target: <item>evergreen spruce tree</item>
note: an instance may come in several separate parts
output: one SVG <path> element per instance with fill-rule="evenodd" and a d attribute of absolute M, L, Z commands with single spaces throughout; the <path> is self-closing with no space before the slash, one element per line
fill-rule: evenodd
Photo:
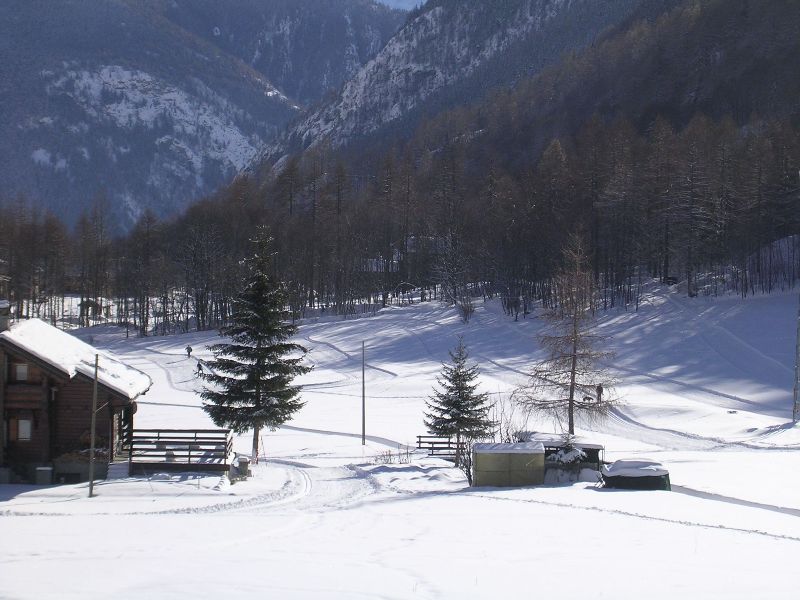
<path fill-rule="evenodd" d="M 217 426 L 228 427 L 238 434 L 253 428 L 253 462 L 257 461 L 261 428 L 267 427 L 273 430 L 288 420 L 304 404 L 298 397 L 301 388 L 290 384 L 295 376 L 308 372 L 311 368 L 301 364 L 306 348 L 288 341 L 297 328 L 283 319 L 286 303 L 283 285 L 270 275 L 270 239 L 261 231 L 256 242 L 258 252 L 247 261 L 249 275 L 243 290 L 233 302 L 231 325 L 222 330 L 222 334 L 230 338 L 230 343 L 217 344 L 210 347 L 215 359 L 209 363 L 209 371 L 201 377 L 211 385 L 202 391 L 201 396 L 205 401 L 203 408 Z"/>
<path fill-rule="evenodd" d="M 427 402 L 428 412 L 425 413 L 425 425 L 432 434 L 443 436 L 455 436 L 457 445 L 456 464 L 462 463 L 461 448 L 461 441 L 483 438 L 489 435 L 494 424 L 488 417 L 488 393 L 478 393 L 476 379 L 478 375 L 478 365 L 467 366 L 468 354 L 461 337 L 455 352 L 449 352 L 453 364 L 443 364 L 441 376 L 437 378 L 437 383 L 441 390 L 434 389 L 434 393 Z"/>

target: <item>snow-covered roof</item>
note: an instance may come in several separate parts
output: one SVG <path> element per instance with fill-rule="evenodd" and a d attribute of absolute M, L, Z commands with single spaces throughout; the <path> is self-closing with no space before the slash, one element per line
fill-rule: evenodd
<path fill-rule="evenodd" d="M 108 352 L 101 351 L 71 335 L 52 326 L 39 319 L 31 319 L 14 323 L 9 330 L 0 333 L 0 339 L 37 358 L 66 374 L 71 379 L 79 373 L 93 379 L 95 355 L 99 354 L 98 375 L 98 382 L 108 388 L 132 400 L 147 391 L 152 386 L 152 381 L 148 375 L 125 364 Z"/>
<path fill-rule="evenodd" d="M 626 477 L 647 477 L 668 475 L 668 470 L 660 463 L 654 460 L 643 458 L 635 459 L 622 459 L 615 461 L 611 466 L 602 466 L 602 473 L 604 476 L 613 477 L 621 476 Z"/>
<path fill-rule="evenodd" d="M 539 443 L 525 442 L 519 443 L 479 443 L 473 445 L 473 451 L 482 454 L 544 454 L 545 450 L 543 444 Z"/>
<path fill-rule="evenodd" d="M 546 446 L 553 447 L 564 447 L 564 440 L 562 435 L 552 433 L 530 432 L 518 432 L 519 438 L 531 442 L 539 442 Z M 575 447 L 583 449 L 594 449 L 601 450 L 605 447 L 601 445 L 584 442 L 581 437 L 574 437 L 572 444 Z"/>

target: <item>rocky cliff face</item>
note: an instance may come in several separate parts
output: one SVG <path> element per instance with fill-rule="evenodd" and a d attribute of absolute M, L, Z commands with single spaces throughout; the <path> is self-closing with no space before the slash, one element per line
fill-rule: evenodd
<path fill-rule="evenodd" d="M 0 200 L 24 194 L 71 223 L 98 195 L 107 197 L 115 224 L 125 230 L 148 208 L 162 216 L 180 211 L 191 201 L 216 190 L 254 159 L 260 148 L 300 111 L 303 104 L 318 100 L 327 86 L 336 86 L 378 50 L 401 20 L 403 15 L 363 0 L 337 0 L 338 11 L 316 10 L 317 0 L 233 0 L 223 3 L 169 0 L 9 0 L 0 6 L 0 168 Z M 333 67 L 319 67 L 317 57 L 324 37 Z M 339 69 L 337 54 L 350 56 L 345 68 Z M 279 38 L 281 52 L 266 44 Z M 315 87 L 307 83 L 318 78 L 323 82 Z M 325 31 L 338 32 L 325 38 Z"/>
<path fill-rule="evenodd" d="M 370 59 L 375 56 L 403 22 L 404 14 L 368 0 L 305 1 L 285 0 L 238 0 L 222 2 L 218 0 L 173 0 L 169 3 L 157 2 L 164 15 L 172 21 L 241 60 L 263 74 L 286 94 L 304 105 L 316 103 L 327 93 L 334 93 Z"/>
<path fill-rule="evenodd" d="M 533 74 L 555 62 L 565 53 L 583 48 L 609 27 L 621 21 L 643 4 L 645 0 L 506 0 L 502 2 L 433 0 L 411 12 L 405 26 L 394 35 L 381 51 L 349 80 L 336 98 L 304 117 L 266 149 L 259 159 L 273 162 L 285 154 L 327 140 L 335 147 L 348 144 L 361 137 L 383 130 L 402 130 L 412 126 L 421 117 L 477 98 L 496 86 L 511 85 L 519 78 Z"/>

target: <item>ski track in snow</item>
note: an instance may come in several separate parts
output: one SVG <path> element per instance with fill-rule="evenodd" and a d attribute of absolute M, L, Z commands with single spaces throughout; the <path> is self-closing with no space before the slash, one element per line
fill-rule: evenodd
<path fill-rule="evenodd" d="M 156 367 L 164 373 L 171 388 L 181 392 L 194 392 L 198 391 L 195 385 L 190 387 L 180 385 L 191 382 L 196 383 L 195 379 L 180 381 L 175 381 L 173 370 L 162 364 L 156 360 L 146 357 L 139 357 L 139 358 Z M 174 356 L 174 355 L 156 351 L 153 351 L 154 353 L 169 356 Z M 186 361 L 191 360 L 187 358 Z"/>
<path fill-rule="evenodd" d="M 668 428 L 661 428 L 647 425 L 629 416 L 616 407 L 611 410 L 608 422 L 604 423 L 604 427 L 601 431 L 618 435 L 632 437 L 637 440 L 659 446 L 667 450 L 716 450 L 730 448 L 745 448 L 749 450 L 768 451 L 777 451 L 796 450 L 791 446 L 774 446 L 760 445 L 747 442 L 700 435 Z M 614 425 L 620 426 L 615 432 Z"/>
<path fill-rule="evenodd" d="M 130 516 L 207 514 L 244 512 L 251 513 L 271 512 L 281 507 L 289 507 L 293 510 L 302 511 L 314 510 L 321 511 L 337 508 L 345 508 L 377 490 L 377 485 L 353 466 L 323 468 L 280 458 L 269 459 L 269 466 L 277 466 L 286 472 L 286 480 L 280 489 L 247 498 L 197 507 L 176 508 L 154 511 L 104 512 L 92 512 L 91 516 L 125 515 Z M 73 513 L 10 510 L 0 512 L 0 517 L 44 516 L 51 517 L 70 517 Z M 70 502 L 83 499 L 82 495 L 64 499 L 60 502 Z M 173 494 L 176 498 L 182 494 Z M 193 487 L 192 482 L 186 485 Z"/>
<path fill-rule="evenodd" d="M 284 469 L 287 475 L 286 483 L 280 489 L 265 495 L 203 507 L 130 514 L 176 514 L 267 511 L 289 506 L 315 510 L 331 507 L 350 506 L 379 489 L 376 483 L 352 466 L 340 468 L 324 487 L 314 476 L 320 468 L 283 458 L 269 460 Z M 709 450 L 731 448 L 743 448 L 754 450 L 793 449 L 786 446 L 766 446 L 699 435 L 668 428 L 649 426 L 617 409 L 602 431 L 635 439 L 670 450 Z M 196 392 L 195 386 L 182 385 L 195 380 L 177 381 L 175 374 L 186 361 L 180 353 L 159 351 L 148 347 L 146 354 L 138 347 L 123 346 L 115 341 L 109 345 L 119 347 L 132 364 L 149 365 L 163 372 L 171 388 L 183 392 Z M 791 370 L 715 322 L 703 322 L 702 317 L 712 308 L 688 318 L 705 343 L 724 360 L 729 360 L 705 334 L 709 329 L 765 365 L 787 372 Z M 431 359 L 437 356 L 428 343 L 426 333 L 433 329 L 452 330 L 451 324 L 441 323 L 441 310 L 426 314 L 405 315 L 399 322 L 389 322 L 390 327 L 397 326 L 415 339 Z M 707 387 L 627 367 L 616 366 L 619 370 L 650 380 L 753 407 L 764 408 L 759 403 Z M 800 517 L 800 510 L 759 503 L 679 486 L 672 486 L 676 492 L 711 501 L 725 502 Z M 495 311 L 477 311 L 474 318 L 477 323 L 514 336 L 532 344 L 530 330 L 524 331 Z M 627 512 L 532 500 L 525 501 L 582 510 L 593 510 L 692 526 L 715 528 L 701 523 L 665 519 Z M 304 338 L 312 345 L 323 346 L 340 355 L 350 362 L 358 362 L 357 352 L 350 353 L 335 344 L 308 335 Z M 361 434 L 283 425 L 283 429 L 320 435 L 359 438 Z M 475 357 L 504 371 L 527 376 L 525 371 L 502 363 L 481 353 Z M 304 385 L 311 391 L 316 387 L 348 386 L 356 378 L 352 373 L 343 372 L 348 381 L 320 382 Z M 370 435 L 366 438 L 372 442 L 405 450 L 414 448 L 384 437 Z M 142 400 L 142 404 L 198 409 L 196 404 L 150 402 Z M 780 539 L 800 540 L 790 536 L 783 537 L 752 530 L 722 527 L 729 530 L 766 535 Z M 782 432 L 786 428 L 782 426 L 769 429 L 758 435 L 761 440 Z M 685 313 L 687 309 L 668 295 L 669 305 L 674 312 Z M 398 373 L 367 363 L 368 368 L 396 378 Z M 153 354 L 171 358 L 171 362 L 163 363 L 147 356 Z M 5 510 L 1 515 L 6 516 L 33 514 Z M 444 344 L 444 335 L 433 338 Z M 645 316 L 647 321 L 664 315 Z M 320 390 L 316 393 L 336 393 Z M 494 500 L 502 498 L 485 496 Z"/>
<path fill-rule="evenodd" d="M 733 527 L 720 524 L 716 525 L 685 520 L 660 517 L 616 509 L 611 509 L 593 506 L 583 506 L 574 504 L 544 500 L 511 498 L 498 496 L 494 496 L 478 492 L 469 491 L 465 494 L 496 501 L 532 504 L 575 510 L 595 512 L 634 518 L 650 521 L 714 530 L 720 530 L 752 535 L 762 536 L 777 540 L 796 542 L 800 543 L 800 537 L 773 533 L 761 530 Z M 730 498 L 722 501 L 735 501 L 736 499 Z M 716 501 L 720 498 L 708 498 Z M 782 513 L 790 516 L 794 513 Z"/>
<path fill-rule="evenodd" d="M 311 336 L 307 336 L 304 338 L 313 344 L 318 344 L 326 346 L 343 355 L 350 361 L 354 361 L 359 359 L 353 357 L 347 352 L 338 347 L 334 343 L 314 340 Z M 375 366 L 365 361 L 365 367 L 374 370 L 390 375 L 392 377 L 398 377 L 397 373 L 384 368 Z"/>
<path fill-rule="evenodd" d="M 772 368 L 777 368 L 788 375 L 793 375 L 795 371 L 771 357 L 765 354 L 757 348 L 714 321 L 709 321 L 706 325 L 735 344 L 739 349 L 747 351 L 756 357 L 762 362 Z M 721 354 L 719 350 L 719 344 L 710 344 L 724 359 L 728 360 L 727 356 Z"/>
<path fill-rule="evenodd" d="M 269 448 L 269 460 L 254 466 L 252 480 L 230 486 L 204 478 L 203 489 L 182 478 L 149 488 L 143 478 L 130 478 L 130 491 L 112 481 L 94 504 L 82 495 L 59 496 L 47 490 L 13 499 L 0 521 L 21 549 L 6 548 L 0 559 L 7 580 L 21 590 L 29 577 L 59 563 L 68 565 L 63 574 L 72 590 L 82 589 L 79 571 L 100 564 L 112 584 L 122 579 L 121 596 L 210 591 L 216 572 L 193 573 L 194 552 L 238 573 L 250 561 L 264 566 L 262 592 L 319 598 L 321 589 L 338 591 L 338 597 L 403 598 L 493 597 L 494 588 L 510 582 L 479 580 L 462 567 L 500 550 L 510 561 L 527 558 L 531 539 L 543 532 L 556 542 L 553 556 L 546 547 L 540 557 L 569 556 L 576 543 L 588 542 L 594 551 L 625 550 L 642 572 L 650 568 L 653 556 L 634 547 L 615 548 L 614 534 L 647 548 L 656 533 L 672 543 L 665 565 L 652 563 L 685 589 L 693 581 L 680 578 L 688 570 L 701 582 L 711 568 L 717 585 L 734 559 L 741 560 L 748 593 L 762 583 L 778 585 L 781 576 L 761 582 L 763 565 L 777 565 L 800 548 L 800 512 L 791 488 L 781 488 L 777 478 L 800 454 L 775 455 L 764 450 L 799 450 L 793 426 L 772 418 L 770 403 L 749 401 L 746 391 L 722 386 L 745 365 L 766 397 L 781 386 L 769 380 L 790 370 L 724 328 L 727 306 L 671 302 L 660 305 L 658 314 L 618 313 L 600 325 L 619 335 L 627 366 L 620 369 L 638 391 L 653 391 L 654 402 L 615 410 L 601 426 L 582 428 L 620 438 L 640 453 L 638 439 L 657 452 L 674 452 L 674 474 L 693 486 L 673 485 L 673 493 L 632 493 L 577 487 L 505 490 L 467 487 L 459 472 L 442 461 L 420 461 L 416 451 L 410 464 L 365 464 L 380 449 L 417 450 L 393 440 L 412 433 L 426 390 L 436 371 L 430 360 L 445 360 L 457 334 L 462 333 L 485 372 L 502 387 L 526 376 L 527 362 L 541 355 L 534 339 L 542 324 L 533 318 L 516 323 L 500 312 L 497 301 L 478 307 L 471 323 L 460 323 L 454 310 L 431 306 L 383 313 L 354 327 L 331 324 L 300 330 L 317 354 L 321 380 L 306 385 L 310 412 L 298 414 L 298 425 L 282 425 Z M 129 363 L 138 365 L 156 381 L 152 399 L 142 398 L 147 418 L 203 423 L 202 417 L 183 409 L 202 410 L 197 392 L 199 379 L 187 379 L 199 357 L 188 360 L 180 350 L 188 338 L 199 348 L 202 336 L 117 343 L 107 337 Z M 393 370 L 367 364 L 381 391 L 406 395 L 374 398 L 413 398 L 419 402 L 380 402 L 366 453 L 358 444 L 357 425 L 358 402 L 320 395 L 360 397 L 360 348 L 347 352 L 355 340 L 374 338 L 373 360 Z M 77 515 L 99 537 L 127 522 L 143 529 L 118 555 L 145 569 L 132 584 L 113 571 L 119 557 L 108 557 L 98 538 L 76 551 L 71 518 Z M 714 367 L 708 382 L 700 369 L 682 368 L 679 344 L 685 336 Z M 575 522 L 583 525 L 578 538 L 559 542 L 560 528 Z M 773 478 L 762 488 L 736 464 Z M 569 564 L 549 563 L 559 574 L 558 585 L 569 580 Z M 723 407 L 748 407 L 753 412 L 730 420 Z M 523 567 L 513 587 L 524 590 L 531 580 Z M 777 597 L 791 597 L 791 582 L 781 582 Z M 602 581 L 608 569 L 600 564 L 589 582 Z M 56 534 L 42 541 L 30 535 L 47 528 Z M 687 415 L 707 418 L 708 427 L 687 422 Z M 726 582 L 728 598 L 736 598 L 737 582 Z M 661 341 L 639 353 L 649 334 Z M 476 527 L 458 527 L 477 516 Z M 798 479 L 790 472 L 785 480 L 793 485 Z M 28 516 L 51 517 L 41 524 Z M 460 577 L 461 587 L 446 577 Z M 768 339 L 753 338 L 767 348 Z M 259 586 L 249 574 L 247 585 Z"/>
<path fill-rule="evenodd" d="M 352 433 L 317 429 L 298 427 L 284 424 L 279 428 L 294 431 L 333 436 L 338 436 L 352 438 L 361 438 L 361 433 Z M 366 435 L 365 439 L 373 442 L 390 446 L 404 450 L 415 450 L 416 447 L 406 445 L 390 439 L 378 436 Z"/>
<path fill-rule="evenodd" d="M 734 401 L 745 405 L 750 409 L 754 408 L 763 409 L 763 405 L 757 402 L 700 385 L 691 383 L 687 383 L 667 376 L 663 376 L 641 371 L 628 367 L 617 365 L 613 369 L 621 371 L 654 381 L 666 383 L 686 389 L 721 398 Z"/>
<path fill-rule="evenodd" d="M 666 450 L 709 450 L 721 446 L 720 441 L 712 440 L 681 431 L 651 427 L 644 424 L 623 413 L 620 409 L 611 409 L 608 418 L 599 429 L 604 432 L 658 446 Z"/>
<path fill-rule="evenodd" d="M 529 373 L 517 368 L 503 364 L 481 353 L 475 353 L 471 357 L 493 365 L 499 369 L 523 376 L 527 378 Z M 424 327 L 421 329 L 436 328 L 446 329 L 448 325 L 442 324 L 437 318 L 428 319 L 416 315 L 406 320 L 416 323 L 423 323 Z M 405 323 L 402 328 L 417 339 L 430 357 L 436 359 L 437 355 L 433 352 L 422 334 L 415 328 L 411 328 Z M 512 327 L 509 329 L 514 329 L 517 335 L 525 335 Z M 494 319 L 489 322 L 495 323 L 500 321 Z"/>
<path fill-rule="evenodd" d="M 740 368 L 742 363 L 746 364 L 749 368 L 757 370 L 753 366 L 754 362 L 763 364 L 769 369 L 777 368 L 788 375 L 793 375 L 793 370 L 775 359 L 767 355 L 753 345 L 734 334 L 718 323 L 728 311 L 723 310 L 721 314 L 715 315 L 707 319 L 707 314 L 720 307 L 713 305 L 702 312 L 689 318 L 688 322 L 692 323 L 694 330 L 698 332 L 706 344 L 724 360 L 736 368 Z M 708 330 L 712 330 L 734 344 L 737 348 L 750 354 L 752 360 L 741 360 L 734 363 L 729 356 L 721 351 L 721 345 L 708 340 Z M 688 308 L 683 306 L 671 295 L 667 295 L 667 302 L 681 314 L 686 314 Z"/>

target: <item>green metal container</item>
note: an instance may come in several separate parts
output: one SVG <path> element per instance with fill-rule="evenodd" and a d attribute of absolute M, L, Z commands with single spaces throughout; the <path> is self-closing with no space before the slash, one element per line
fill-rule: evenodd
<path fill-rule="evenodd" d="M 509 444 L 473 444 L 473 486 L 510 487 L 517 487 L 539 485 L 544 482 L 544 461 L 545 453 L 544 446 L 540 443 L 528 443 Z"/>

